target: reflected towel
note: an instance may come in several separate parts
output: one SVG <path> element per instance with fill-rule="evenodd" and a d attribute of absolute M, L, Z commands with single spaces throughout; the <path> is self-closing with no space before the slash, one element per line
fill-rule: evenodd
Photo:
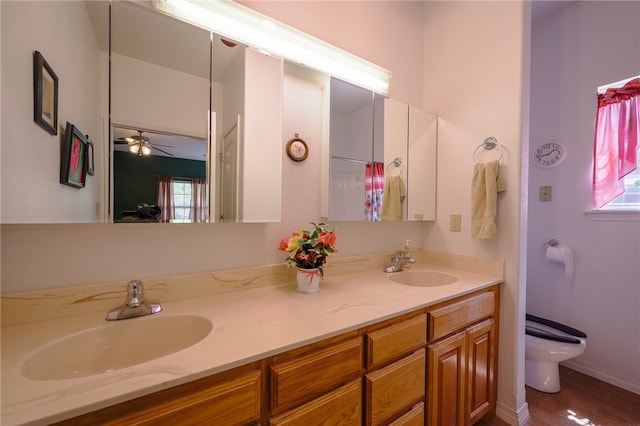
<path fill-rule="evenodd" d="M 505 190 L 506 186 L 504 180 L 501 176 L 499 170 L 499 162 L 495 160 L 488 163 L 475 164 L 473 173 L 472 184 L 472 221 L 471 232 L 472 238 L 495 238 L 497 235 L 496 218 L 497 210 L 497 193 Z"/>
<path fill-rule="evenodd" d="M 381 219 L 384 221 L 398 221 L 402 219 L 402 202 L 405 197 L 405 188 L 403 180 L 401 176 L 389 176 L 385 181 L 385 187 L 382 198 Z"/>

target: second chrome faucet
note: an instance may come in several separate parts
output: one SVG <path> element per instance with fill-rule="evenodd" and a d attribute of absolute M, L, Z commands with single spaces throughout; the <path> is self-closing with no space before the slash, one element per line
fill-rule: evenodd
<path fill-rule="evenodd" d="M 402 271 L 404 266 L 408 264 L 415 264 L 415 259 L 410 256 L 409 243 L 407 240 L 404 250 L 400 250 L 395 252 L 393 256 L 391 257 L 390 262 L 383 270 L 385 272 L 390 273 Z"/>

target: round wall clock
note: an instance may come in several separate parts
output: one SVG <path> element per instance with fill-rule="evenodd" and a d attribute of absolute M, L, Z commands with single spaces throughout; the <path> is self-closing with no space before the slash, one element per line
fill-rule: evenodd
<path fill-rule="evenodd" d="M 300 162 L 305 160 L 308 155 L 308 147 L 305 141 L 299 137 L 295 137 L 288 141 L 286 148 L 287 155 L 294 161 Z"/>
<path fill-rule="evenodd" d="M 555 167 L 562 163 L 565 160 L 567 151 L 563 145 L 555 142 L 547 142 L 538 146 L 535 150 L 532 159 L 536 166 L 544 168 L 550 168 Z"/>

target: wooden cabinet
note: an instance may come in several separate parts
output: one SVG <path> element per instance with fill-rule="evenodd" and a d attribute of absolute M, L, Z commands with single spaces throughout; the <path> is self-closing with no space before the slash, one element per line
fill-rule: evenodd
<path fill-rule="evenodd" d="M 372 426 L 471 425 L 487 413 L 495 411 L 496 397 L 495 383 L 499 294 L 499 286 L 479 291 L 298 348 L 231 370 L 99 410 L 59 423 L 68 425 L 101 424 L 153 425 L 162 424 L 306 426 L 335 424 Z"/>
<path fill-rule="evenodd" d="M 410 419 L 415 422 L 419 415 L 408 415 L 415 404 L 424 401 L 425 389 L 426 359 L 424 347 L 426 343 L 426 315 L 422 313 L 411 318 L 401 320 L 395 323 L 388 324 L 381 328 L 373 327 L 365 332 L 366 352 L 366 365 L 370 371 L 364 375 L 365 407 L 364 424 L 368 426 L 384 424 L 399 417 L 409 416 L 404 421 Z"/>
<path fill-rule="evenodd" d="M 269 426 L 276 426 L 312 425 L 314 424 L 329 425 L 360 426 L 362 414 L 361 380 L 358 378 L 341 387 L 303 405 L 278 416 L 270 419 Z"/>
<path fill-rule="evenodd" d="M 497 291 L 488 291 L 461 299 L 455 302 L 443 305 L 428 311 L 429 321 L 430 343 L 427 348 L 428 368 L 427 402 L 428 408 L 427 424 L 431 426 L 442 425 L 468 425 L 474 423 L 487 413 L 495 411 L 496 392 L 495 377 L 497 366 L 496 362 L 497 340 L 496 326 L 498 299 Z"/>
<path fill-rule="evenodd" d="M 411 409 L 414 404 L 424 400 L 425 390 L 425 350 L 421 349 L 412 354 L 385 367 L 374 371 L 365 375 L 365 395 L 366 411 L 364 424 L 374 426 L 383 424 Z"/>
<path fill-rule="evenodd" d="M 362 355 L 362 340 L 359 336 L 342 342 L 337 343 L 285 361 L 273 363 L 270 367 L 270 404 L 271 413 L 275 414 L 316 397 L 348 381 L 361 375 Z"/>
<path fill-rule="evenodd" d="M 60 425 L 156 425 L 160 424 L 175 425 L 250 425 L 259 422 L 261 414 L 261 383 L 262 373 L 253 366 L 247 371 L 244 367 L 201 379 L 112 406 L 58 423 Z"/>

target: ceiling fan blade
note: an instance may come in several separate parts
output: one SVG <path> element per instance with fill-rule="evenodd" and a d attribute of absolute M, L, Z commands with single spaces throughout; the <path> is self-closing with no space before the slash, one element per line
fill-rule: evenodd
<path fill-rule="evenodd" d="M 150 148 L 155 149 L 161 152 L 171 156 L 176 156 L 173 154 L 168 152 L 161 149 L 157 148 L 153 145 L 150 146 L 152 147 Z"/>

